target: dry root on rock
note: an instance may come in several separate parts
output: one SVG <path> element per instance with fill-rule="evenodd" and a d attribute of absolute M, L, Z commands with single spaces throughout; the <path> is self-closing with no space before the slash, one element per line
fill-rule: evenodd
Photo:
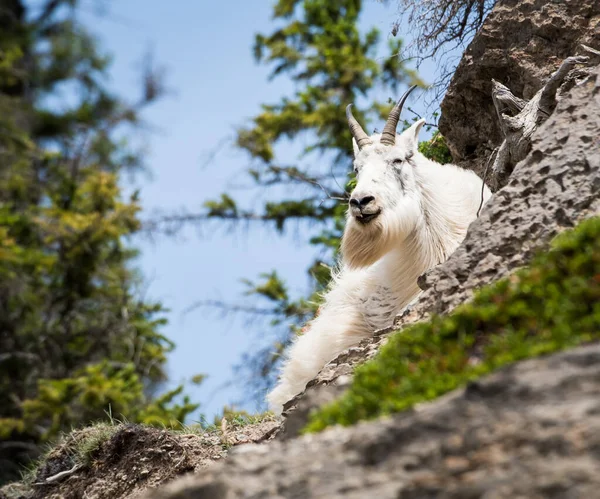
<path fill-rule="evenodd" d="M 599 62 L 600 52 L 582 44 L 582 48 L 591 56 L 574 56 L 566 58 L 557 71 L 550 77 L 546 83 L 534 96 L 531 100 L 527 101 L 517 97 L 505 86 L 493 79 L 492 97 L 502 132 L 505 138 L 501 145 L 494 151 L 495 157 L 492 168 L 492 177 L 491 182 L 495 191 L 505 185 L 516 164 L 527 156 L 531 147 L 531 138 L 536 129 L 550 116 L 556 106 L 557 100 L 557 92 L 572 86 L 590 73 L 586 68 L 575 68 L 579 65 L 589 64 L 593 61 Z"/>

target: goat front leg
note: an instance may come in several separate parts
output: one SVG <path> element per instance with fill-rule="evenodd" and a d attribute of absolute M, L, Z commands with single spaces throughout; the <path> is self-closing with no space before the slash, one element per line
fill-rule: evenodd
<path fill-rule="evenodd" d="M 323 367 L 343 351 L 357 344 L 363 339 L 369 336 L 372 332 L 365 319 L 362 309 L 362 301 L 359 296 L 359 286 L 353 286 L 349 289 L 347 280 L 341 280 L 333 290 L 329 292 L 318 316 L 308 324 L 307 331 L 297 338 L 289 350 L 277 385 L 267 397 L 270 410 L 277 414 L 282 413 L 283 405 L 305 389 L 307 383 L 316 377 Z"/>

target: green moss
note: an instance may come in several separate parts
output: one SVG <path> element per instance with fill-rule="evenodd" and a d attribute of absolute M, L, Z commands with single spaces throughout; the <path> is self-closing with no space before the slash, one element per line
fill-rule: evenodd
<path fill-rule="evenodd" d="M 343 397 L 312 414 L 303 432 L 317 432 L 333 424 L 347 425 L 404 410 L 417 403 L 433 399 L 474 379 L 512 362 L 553 352 L 583 343 L 600 339 L 600 218 L 596 217 L 583 222 L 576 228 L 558 236 L 547 252 L 538 254 L 528 267 L 494 284 L 482 288 L 470 303 L 457 308 L 449 317 L 435 316 L 428 322 L 414 325 L 393 336 L 374 359 L 357 368 L 352 385 Z M 470 362 L 475 353 L 481 359 L 478 363 Z"/>

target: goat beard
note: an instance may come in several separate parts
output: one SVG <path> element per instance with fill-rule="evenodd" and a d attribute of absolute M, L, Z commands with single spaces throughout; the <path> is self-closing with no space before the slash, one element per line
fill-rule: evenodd
<path fill-rule="evenodd" d="M 348 220 L 342 239 L 341 249 L 343 261 L 346 266 L 352 269 L 358 269 L 372 265 L 388 252 L 392 249 L 392 242 L 386 233 L 384 220 L 379 217 L 366 225 L 359 225 L 354 219 Z"/>
<path fill-rule="evenodd" d="M 352 218 L 347 219 L 346 227 L 342 238 L 341 251 L 344 265 L 351 269 L 359 269 L 372 265 L 396 247 L 401 246 L 422 223 L 420 205 L 407 198 L 406 202 L 396 210 L 384 210 L 382 214 L 371 222 L 365 225 L 360 224 Z"/>

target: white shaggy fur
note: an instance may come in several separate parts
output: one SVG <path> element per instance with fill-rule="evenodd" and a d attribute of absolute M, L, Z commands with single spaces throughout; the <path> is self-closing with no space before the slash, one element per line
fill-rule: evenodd
<path fill-rule="evenodd" d="M 394 317 L 420 293 L 416 280 L 423 272 L 446 260 L 462 241 L 471 222 L 475 219 L 481 200 L 482 182 L 475 173 L 452 165 L 443 165 L 429 160 L 417 151 L 417 136 L 425 120 L 420 120 L 396 137 L 396 144 L 392 146 L 381 144 L 377 133 L 371 137 L 373 143 L 359 150 L 354 140 L 355 166 L 358 184 L 353 192 L 342 242 L 342 261 L 317 317 L 309 323 L 305 333 L 297 338 L 288 351 L 277 386 L 267 397 L 271 410 L 279 414 L 287 401 L 304 390 L 307 382 L 314 378 L 323 367 L 340 353 L 371 335 L 374 330 L 390 325 Z M 484 203 L 492 193 L 484 187 Z M 366 222 L 364 217 L 370 215 L 376 217 Z"/>

